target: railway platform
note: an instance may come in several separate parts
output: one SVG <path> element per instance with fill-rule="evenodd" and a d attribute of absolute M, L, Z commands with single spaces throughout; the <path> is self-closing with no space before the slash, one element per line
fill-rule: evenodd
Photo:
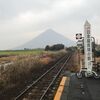
<path fill-rule="evenodd" d="M 72 73 L 69 75 L 67 75 L 63 77 L 58 89 L 54 98 L 54 100 L 100 100 L 100 79 L 88 78 L 83 77 L 82 79 L 78 79 L 74 73 L 72 75 Z"/>

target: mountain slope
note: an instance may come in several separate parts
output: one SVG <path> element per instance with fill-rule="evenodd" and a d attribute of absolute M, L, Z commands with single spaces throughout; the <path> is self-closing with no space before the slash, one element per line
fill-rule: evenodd
<path fill-rule="evenodd" d="M 75 42 L 67 38 L 65 38 L 65 37 L 50 29 L 46 31 L 41 34 L 35 38 L 21 46 L 17 47 L 16 49 L 32 48 L 45 48 L 46 45 L 51 45 L 60 43 L 58 44 L 64 44 L 66 46 L 70 46 L 75 45 Z"/>

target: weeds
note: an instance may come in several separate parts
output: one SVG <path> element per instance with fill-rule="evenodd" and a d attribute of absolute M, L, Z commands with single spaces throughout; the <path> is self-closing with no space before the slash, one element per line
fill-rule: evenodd
<path fill-rule="evenodd" d="M 65 54 L 66 53 L 58 52 L 60 53 L 49 52 L 51 53 L 46 52 L 46 53 L 39 55 L 36 56 L 32 55 L 20 55 L 15 57 L 17 58 L 14 58 L 14 64 L 8 65 L 5 70 L 3 74 L 1 75 L 0 76 L 1 80 L 0 78 L 0 89 L 6 90 L 4 89 L 6 88 L 7 90 L 7 87 L 12 88 L 12 87 L 17 85 L 19 84 L 23 84 L 25 81 L 30 79 L 34 73 L 34 71 L 39 70 L 37 69 L 41 69 L 46 65 L 47 65 L 52 62 L 56 60 L 61 57 L 61 56 Z"/>

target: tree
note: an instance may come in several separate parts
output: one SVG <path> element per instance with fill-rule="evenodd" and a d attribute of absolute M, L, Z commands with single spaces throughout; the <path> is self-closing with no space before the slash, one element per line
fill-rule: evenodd
<path fill-rule="evenodd" d="M 48 46 L 48 44 L 45 48 L 46 51 L 50 50 L 53 51 L 64 49 L 64 45 L 62 44 L 54 44 L 56 45 Z"/>
<path fill-rule="evenodd" d="M 45 52 L 46 51 L 50 50 L 50 46 L 48 44 L 45 48 Z"/>

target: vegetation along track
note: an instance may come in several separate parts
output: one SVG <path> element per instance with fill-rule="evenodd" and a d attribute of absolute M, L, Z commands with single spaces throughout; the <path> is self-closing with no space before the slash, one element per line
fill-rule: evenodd
<path fill-rule="evenodd" d="M 67 62 L 68 62 L 71 57 L 72 54 L 68 54 L 66 55 L 52 67 L 48 70 L 41 76 L 29 86 L 14 99 L 15 100 L 45 100 L 45 96 L 49 89 L 55 81 L 56 79 L 59 75 L 65 66 Z"/>

